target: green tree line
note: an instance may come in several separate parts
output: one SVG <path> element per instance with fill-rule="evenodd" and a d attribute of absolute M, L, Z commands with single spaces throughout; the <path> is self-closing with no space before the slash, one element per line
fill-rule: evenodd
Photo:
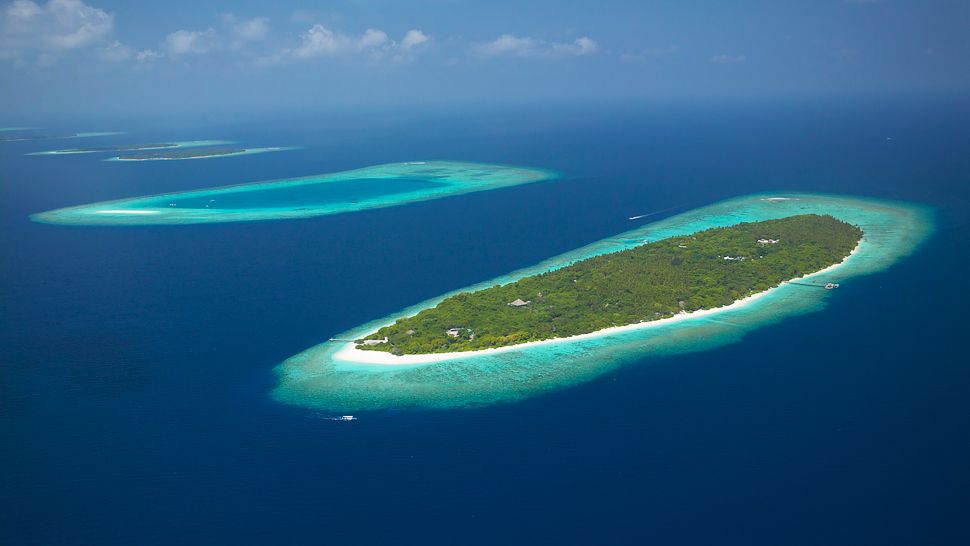
<path fill-rule="evenodd" d="M 842 261 L 860 241 L 863 230 L 829 216 L 808 214 L 705 230 L 691 235 L 674 237 L 575 262 L 563 268 L 475 292 L 457 293 L 431 308 L 376 331 L 365 339 L 388 339 L 387 343 L 357 346 L 362 349 L 387 351 L 397 354 L 420 354 L 476 350 L 588 333 L 606 328 L 668 318 L 678 313 L 719 307 Z M 522 307 L 509 304 L 517 299 L 530 302 Z"/>

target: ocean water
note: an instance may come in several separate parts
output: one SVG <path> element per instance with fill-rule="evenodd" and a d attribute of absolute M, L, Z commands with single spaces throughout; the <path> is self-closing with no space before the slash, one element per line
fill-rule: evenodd
<path fill-rule="evenodd" d="M 300 151 L 199 161 L 111 163 L 89 156 L 24 156 L 51 147 L 49 142 L 0 142 L 0 459 L 0 540 L 5 544 L 352 544 L 639 543 L 662 544 L 966 544 L 970 539 L 966 492 L 970 486 L 970 373 L 965 362 L 967 292 L 963 284 L 970 260 L 970 108 L 965 104 L 913 100 L 888 103 L 836 102 L 628 107 L 497 108 L 476 111 L 397 112 L 185 124 L 148 120 L 55 127 L 59 133 L 111 128 L 128 134 L 88 138 L 84 145 L 221 138 L 256 146 L 295 145 Z M 697 352 L 634 359 L 585 383 L 520 400 L 471 410 L 365 410 L 352 422 L 329 421 L 332 414 L 276 402 L 276 365 L 335 334 L 448 291 L 506 274 L 652 221 L 735 196 L 770 191 L 837 193 L 926 204 L 936 211 L 936 232 L 913 253 L 882 272 L 856 278 L 827 299 L 825 309 L 749 330 L 740 341 Z M 563 173 L 561 179 L 386 208 L 296 220 L 205 225 L 106 227 L 45 225 L 29 221 L 28 214 L 96 201 L 322 173 L 417 159 L 451 159 L 538 167 Z"/>

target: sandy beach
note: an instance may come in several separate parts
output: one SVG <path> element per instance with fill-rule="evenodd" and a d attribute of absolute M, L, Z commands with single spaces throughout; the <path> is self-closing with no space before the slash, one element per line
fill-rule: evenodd
<path fill-rule="evenodd" d="M 542 345 L 565 343 L 607 336 L 627 331 L 665 326 L 675 322 L 699 318 L 748 306 L 789 282 L 804 280 L 833 271 L 843 265 L 857 253 L 862 244 L 862 240 L 842 261 L 812 273 L 788 280 L 777 286 L 741 299 L 722 307 L 680 313 L 668 318 L 608 328 L 589 333 L 561 338 L 555 338 L 481 350 L 444 353 L 416 354 L 397 356 L 385 351 L 359 350 L 353 342 L 346 342 L 333 356 L 333 360 L 352 363 L 397 366 L 407 366 L 427 364 L 455 359 L 489 355 Z M 360 337 L 365 337 L 374 332 L 369 332 Z"/>

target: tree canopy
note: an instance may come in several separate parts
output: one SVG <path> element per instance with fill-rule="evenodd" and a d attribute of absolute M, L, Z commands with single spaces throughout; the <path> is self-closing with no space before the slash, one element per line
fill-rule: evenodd
<path fill-rule="evenodd" d="M 719 307 L 840 262 L 851 253 L 862 237 L 862 229 L 828 216 L 807 214 L 707 230 L 648 243 L 630 249 L 585 259 L 555 270 L 475 292 L 465 292 L 447 298 L 438 305 L 384 327 L 364 339 L 388 341 L 367 346 L 357 339 L 359 349 L 388 351 L 397 354 L 419 354 L 477 350 L 589 333 L 606 328 L 668 318 L 678 313 Z"/>

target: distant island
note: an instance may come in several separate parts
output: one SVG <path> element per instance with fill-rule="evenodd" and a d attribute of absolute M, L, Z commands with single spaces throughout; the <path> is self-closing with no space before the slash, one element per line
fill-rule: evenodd
<path fill-rule="evenodd" d="M 121 161 L 130 160 L 154 160 L 177 159 L 189 159 L 211 157 L 239 154 L 248 150 L 245 148 L 213 148 L 166 150 L 155 152 L 121 154 L 116 159 Z"/>
<path fill-rule="evenodd" d="M 284 151 L 298 149 L 293 147 L 283 147 L 279 146 L 273 147 L 246 148 L 234 147 L 220 147 L 196 148 L 191 150 L 185 149 L 190 146 L 198 146 L 209 145 L 200 140 L 203 144 L 193 143 L 186 143 L 176 147 L 180 149 L 169 149 L 156 152 L 134 153 L 122 154 L 108 160 L 111 161 L 142 161 L 165 160 L 186 160 L 225 157 Z M 213 144 L 217 143 L 223 144 L 229 141 L 212 141 Z"/>
<path fill-rule="evenodd" d="M 60 155 L 87 154 L 109 152 L 134 152 L 152 150 L 166 150 L 188 148 L 195 148 L 211 146 L 223 146 L 234 142 L 223 140 L 193 140 L 191 141 L 178 141 L 132 144 L 117 144 L 107 145 L 32 152 L 26 155 L 47 156 Z"/>
<path fill-rule="evenodd" d="M 354 342 L 357 349 L 407 355 L 472 351 L 585 334 L 615 327 L 659 320 L 680 314 L 726 306 L 744 298 L 842 262 L 858 246 L 863 234 L 860 228 L 827 215 L 803 214 L 782 218 L 709 229 L 693 234 L 668 238 L 613 253 L 588 258 L 559 269 L 521 279 L 512 283 L 448 297 L 436 306 L 400 320 Z"/>
<path fill-rule="evenodd" d="M 85 153 L 108 152 L 120 151 L 147 150 L 179 147 L 179 143 L 151 143 L 147 144 L 117 145 L 76 148 L 61 150 L 56 151 L 64 154 L 76 153 Z"/>
<path fill-rule="evenodd" d="M 7 141 L 23 141 L 52 140 L 109 136 L 122 134 L 119 132 L 110 131 L 112 132 L 85 132 L 62 134 L 24 134 L 0 135 L 0 142 Z"/>

